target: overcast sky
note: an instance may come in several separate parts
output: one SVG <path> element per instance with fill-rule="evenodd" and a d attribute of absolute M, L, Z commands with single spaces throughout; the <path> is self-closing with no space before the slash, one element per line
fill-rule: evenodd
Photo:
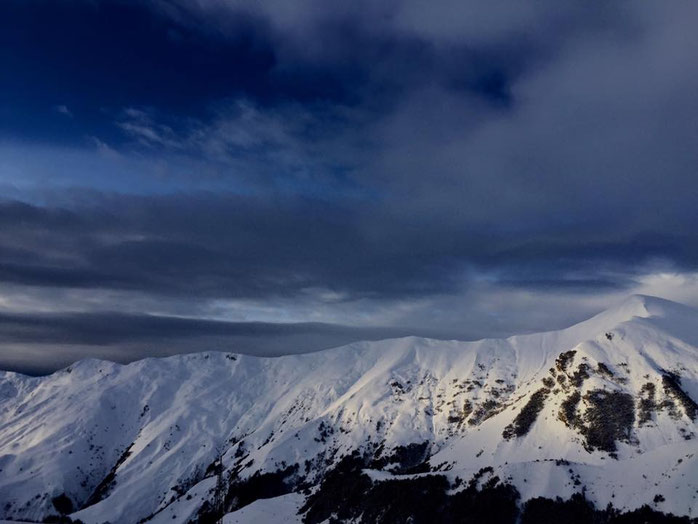
<path fill-rule="evenodd" d="M 630 293 L 640 292 L 696 304 L 698 295 L 698 1 L 480 1 L 180 0 L 4 0 L 0 5 L 0 368 L 45 372 L 87 355 L 124 361 L 145 356 L 214 349 L 270 355 L 318 349 L 363 338 L 415 335 L 470 339 L 564 327 L 606 308 Z"/>

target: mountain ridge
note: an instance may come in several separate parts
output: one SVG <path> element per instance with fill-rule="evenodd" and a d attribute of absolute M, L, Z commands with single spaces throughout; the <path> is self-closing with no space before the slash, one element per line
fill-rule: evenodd
<path fill-rule="evenodd" d="M 428 340 L 436 343 L 447 342 L 481 343 L 489 341 L 512 340 L 529 337 L 536 337 L 570 331 L 603 319 L 611 324 L 616 324 L 622 321 L 607 320 L 607 318 L 622 318 L 626 321 L 632 318 L 645 318 L 652 315 L 647 309 L 647 303 L 654 304 L 654 311 L 663 311 L 660 307 L 671 307 L 678 311 L 688 312 L 698 314 L 698 310 L 682 304 L 658 297 L 640 294 L 634 294 L 627 297 L 616 305 L 601 312 L 587 319 L 562 329 L 522 334 L 516 334 L 502 338 L 484 338 L 475 340 L 449 339 L 443 339 L 410 335 L 398 337 L 392 337 L 376 341 L 361 341 L 309 352 L 290 355 L 281 355 L 263 356 L 237 352 L 228 352 L 220 350 L 212 350 L 157 357 L 148 357 L 139 359 L 126 363 L 121 363 L 110 360 L 93 357 L 82 358 L 65 367 L 44 375 L 29 375 L 16 371 L 0 370 L 3 374 L 14 374 L 31 378 L 39 378 L 74 368 L 79 365 L 93 363 L 97 365 L 104 363 L 117 366 L 126 366 L 141 362 L 174 359 L 193 354 L 213 354 L 217 353 L 238 355 L 249 358 L 272 359 L 303 355 L 311 355 L 350 347 L 360 344 L 402 340 Z"/>
<path fill-rule="evenodd" d="M 449 341 L 411 337 L 359 343 L 307 354 L 278 357 L 261 357 L 213 352 L 143 360 L 123 365 L 88 358 L 47 377 L 30 377 L 8 372 L 0 374 L 0 506 L 5 518 L 40 520 L 57 512 L 55 498 L 64 497 L 72 505 L 63 512 L 85 522 L 189 521 L 220 505 L 222 483 L 243 493 L 255 479 L 281 477 L 267 496 L 295 492 L 297 510 L 321 490 L 342 461 L 358 453 L 376 485 L 389 480 L 440 474 L 451 480 L 474 478 L 479 472 L 515 487 L 523 502 L 541 497 L 570 499 L 583 488 L 586 497 L 601 509 L 609 504 L 629 511 L 650 503 L 657 510 L 695 517 L 697 476 L 694 399 L 698 398 L 697 311 L 656 297 L 632 296 L 617 306 L 564 330 L 469 342 Z M 224 503 L 225 511 L 242 511 L 256 497 L 239 495 Z M 628 486 L 623 471 L 637 472 L 638 479 Z M 604 411 L 605 404 L 615 406 L 625 418 Z"/>

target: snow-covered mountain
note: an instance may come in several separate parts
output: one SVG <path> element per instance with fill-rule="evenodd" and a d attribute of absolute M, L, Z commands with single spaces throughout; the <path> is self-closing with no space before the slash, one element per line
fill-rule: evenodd
<path fill-rule="evenodd" d="M 617 307 L 565 330 L 502 339 L 467 342 L 408 338 L 358 343 L 316 353 L 270 358 L 221 353 L 201 353 L 122 364 L 87 359 L 44 378 L 0 371 L 0 518 L 35 522 L 59 514 L 88 523 L 110 523 L 216 521 L 225 513 L 224 522 L 322 522 L 333 515 L 341 520 L 400 521 L 402 512 L 419 522 L 419 511 L 430 511 L 432 516 L 492 510 L 491 521 L 504 521 L 525 507 L 535 515 L 537 497 L 570 499 L 576 493 L 601 511 L 611 504 L 619 512 L 630 512 L 647 504 L 655 511 L 698 518 L 698 310 L 652 297 L 633 296 Z M 420 495 L 420 507 L 411 510 L 414 492 Z"/>

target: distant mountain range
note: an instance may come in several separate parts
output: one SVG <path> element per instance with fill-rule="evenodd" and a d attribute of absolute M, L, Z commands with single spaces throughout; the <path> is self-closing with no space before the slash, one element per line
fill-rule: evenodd
<path fill-rule="evenodd" d="M 0 518 L 24 521 L 81 521 L 85 523 L 192 522 L 482 522 L 687 522 L 698 517 L 698 310 L 653 297 L 633 296 L 614 308 L 565 330 L 473 342 L 405 338 L 357 343 L 316 353 L 270 358 L 221 353 L 200 353 L 121 364 L 87 359 L 48 376 L 32 377 L 0 371 Z"/>

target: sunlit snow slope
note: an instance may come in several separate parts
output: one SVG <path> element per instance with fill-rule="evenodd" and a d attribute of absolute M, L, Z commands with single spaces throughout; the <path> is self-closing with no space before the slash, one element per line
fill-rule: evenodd
<path fill-rule="evenodd" d="M 311 354 L 266 358 L 220 353 L 206 353 L 145 360 L 126 365 L 88 359 L 44 378 L 0 371 L 0 518 L 33 521 L 62 513 L 86 523 L 177 522 L 193 521 L 210 509 L 225 507 L 227 522 L 262 519 L 294 521 L 307 496 L 342 457 L 356 451 L 371 458 L 370 474 L 375 480 L 436 470 L 449 477 L 467 479 L 485 467 L 517 488 L 523 501 L 538 496 L 567 498 L 581 490 L 598 507 L 636 508 L 644 504 L 680 515 L 698 516 L 698 405 L 698 311 L 653 297 L 633 296 L 615 308 L 565 330 L 493 340 L 466 342 L 407 338 L 355 344 Z M 253 501 L 260 496 L 280 496 L 266 506 Z M 241 486 L 234 494 L 226 486 Z"/>

